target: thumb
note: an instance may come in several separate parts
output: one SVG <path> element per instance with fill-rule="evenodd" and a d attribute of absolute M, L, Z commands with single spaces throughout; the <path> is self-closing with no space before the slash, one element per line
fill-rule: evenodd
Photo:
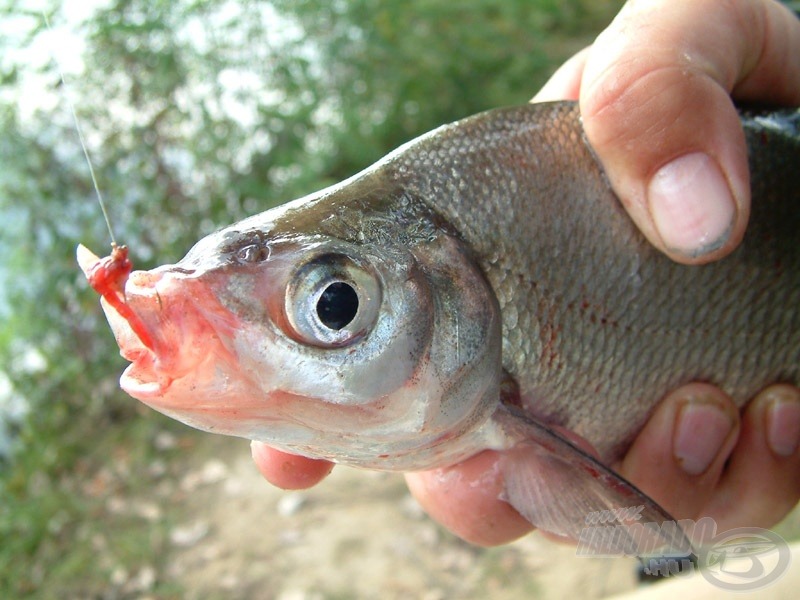
<path fill-rule="evenodd" d="M 581 81 L 580 102 L 587 137 L 607 171 L 610 182 L 635 222 L 652 243 L 674 259 L 686 263 L 702 263 L 720 258 L 734 249 L 743 236 L 749 215 L 750 189 L 744 136 L 731 97 L 780 104 L 800 103 L 800 21 L 783 6 L 771 0 L 738 0 L 733 2 L 652 0 L 629 2 L 596 41 L 586 59 Z"/>

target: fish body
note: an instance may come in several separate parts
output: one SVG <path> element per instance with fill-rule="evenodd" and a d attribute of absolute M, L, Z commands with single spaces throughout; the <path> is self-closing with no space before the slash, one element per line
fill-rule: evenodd
<path fill-rule="evenodd" d="M 741 405 L 766 383 L 797 382 L 800 363 L 800 274 L 799 229 L 800 117 L 796 110 L 743 116 L 752 176 L 753 212 L 744 243 L 730 257 L 706 266 L 679 266 L 651 247 L 626 215 L 584 137 L 576 104 L 552 103 L 493 110 L 440 128 L 401 147 L 365 171 L 336 186 L 244 220 L 204 238 L 177 264 L 126 276 L 123 295 L 105 293 L 104 307 L 124 357 L 132 362 L 120 381 L 127 392 L 158 410 L 201 429 L 260 440 L 289 452 L 374 469 L 416 470 L 453 464 L 486 448 L 510 450 L 522 444 L 537 448 L 538 460 L 517 461 L 512 450 L 505 459 L 506 499 L 536 526 L 578 539 L 588 512 L 642 505 L 644 521 L 670 520 L 656 504 L 605 466 L 623 453 L 663 394 L 681 383 L 702 379 L 722 386 Z M 626 536 L 624 552 L 642 555 L 659 545 L 686 550 L 686 539 L 674 531 L 655 542 Z M 599 451 L 599 462 L 553 431 L 553 426 L 565 427 L 588 440 Z M 98 259 L 82 248 L 78 258 L 88 275 Z"/>
<path fill-rule="evenodd" d="M 428 169 L 409 192 L 421 198 L 437 198 L 437 208 L 469 244 L 498 299 L 503 317 L 503 367 L 519 385 L 526 409 L 548 423 L 564 426 L 589 440 L 607 461 L 620 458 L 656 403 L 670 390 L 689 381 L 708 381 L 720 386 L 741 406 L 767 384 L 782 381 L 797 382 L 800 365 L 800 203 L 800 115 L 795 111 L 781 115 L 743 116 L 752 176 L 752 215 L 743 244 L 728 258 L 702 267 L 677 264 L 658 252 L 634 226 L 612 191 L 582 133 L 575 105 L 513 108 L 495 115 L 476 136 L 480 151 L 466 151 L 441 169 Z M 422 173 L 424 161 L 414 156 Z M 458 171 L 476 176 L 453 176 Z"/>

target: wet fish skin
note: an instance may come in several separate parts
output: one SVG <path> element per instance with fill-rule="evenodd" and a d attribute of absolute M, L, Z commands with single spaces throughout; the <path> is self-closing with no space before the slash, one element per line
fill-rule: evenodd
<path fill-rule="evenodd" d="M 239 409 L 232 417 L 167 386 L 157 393 L 143 393 L 137 382 L 153 375 L 122 377 L 123 389 L 159 410 L 202 429 L 265 441 L 287 451 L 368 468 L 408 470 L 453 463 L 473 454 L 486 443 L 481 424 L 489 419 L 498 402 L 502 377 L 500 313 L 494 294 L 471 253 L 437 213 L 385 178 L 386 169 L 374 168 L 330 190 L 247 219 L 202 239 L 176 267 L 160 267 L 159 304 L 168 307 L 190 294 L 210 297 L 238 320 L 230 359 L 224 368 L 226 390 L 213 386 L 213 403 L 222 407 L 248 405 L 243 396 L 278 398 L 274 403 L 288 405 L 280 415 L 269 405 L 252 416 Z M 305 341 L 288 323 L 285 307 L 279 307 L 299 270 L 343 256 L 374 274 L 381 289 L 381 317 L 359 344 L 327 347 Z M 139 290 L 136 272 L 126 289 L 132 301 L 153 295 L 150 280 Z M 247 381 L 247 394 L 231 382 Z M 181 339 L 177 346 L 192 346 L 191 340 Z M 268 259 L 250 261 L 250 252 Z M 196 391 L 196 382 L 181 384 Z M 203 291 L 188 292 L 190 286 Z"/>
<path fill-rule="evenodd" d="M 198 428 L 261 440 L 288 451 L 369 468 L 409 470 L 449 465 L 485 448 L 502 449 L 507 498 L 533 525 L 577 539 L 589 511 L 643 505 L 642 521 L 664 522 L 669 516 L 634 487 L 552 431 L 551 425 L 566 426 L 596 446 L 606 462 L 621 454 L 665 391 L 687 380 L 705 379 L 723 385 L 740 404 L 766 383 L 797 380 L 800 349 L 796 307 L 800 299 L 797 238 L 798 113 L 745 118 L 753 177 L 754 215 L 742 248 L 723 261 L 702 267 L 676 265 L 650 247 L 621 208 L 583 136 L 575 104 L 551 103 L 491 111 L 437 130 L 402 147 L 371 168 L 340 185 L 232 225 L 200 241 L 178 265 L 132 274 L 125 285 L 125 305 L 136 318 L 136 328 L 109 303 L 103 305 L 124 355 L 133 362 L 121 379 L 124 390 L 155 408 Z M 358 313 L 343 330 L 318 331 L 313 284 L 327 275 L 352 282 L 361 294 Z M 637 539 L 629 553 L 646 554 L 653 544 Z M 670 547 L 686 549 L 684 537 L 663 535 Z M 79 259 L 88 275 L 97 259 L 85 254 Z"/>
<path fill-rule="evenodd" d="M 769 114 L 743 113 L 752 180 L 752 215 L 744 242 L 729 258 L 701 267 L 675 264 L 651 246 L 622 209 L 584 137 L 576 105 L 567 103 L 499 109 L 444 130 L 399 159 L 394 178 L 412 196 L 428 199 L 469 244 L 497 295 L 503 317 L 503 360 L 506 371 L 519 383 L 527 409 L 548 423 L 564 426 L 587 438 L 607 461 L 619 458 L 643 424 L 654 405 L 669 390 L 694 379 L 721 385 L 741 405 L 770 382 L 797 382 L 800 363 L 800 323 L 796 308 L 800 303 L 800 117 L 796 110 Z"/>

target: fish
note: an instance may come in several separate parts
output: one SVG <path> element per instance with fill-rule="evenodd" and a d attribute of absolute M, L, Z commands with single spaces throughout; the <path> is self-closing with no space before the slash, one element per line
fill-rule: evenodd
<path fill-rule="evenodd" d="M 123 357 L 131 363 L 120 377 L 121 388 L 150 407 L 200 430 L 261 441 L 286 452 L 368 469 L 410 471 L 453 465 L 485 449 L 500 450 L 505 482 L 502 498 L 539 529 L 586 544 L 598 555 L 684 555 L 694 551 L 691 540 L 664 509 L 608 466 L 622 456 L 666 392 L 689 381 L 707 381 L 722 387 L 741 406 L 768 383 L 799 381 L 800 227 L 800 110 L 742 111 L 752 181 L 753 211 L 744 241 L 729 257 L 700 267 L 676 264 L 651 246 L 627 216 L 583 132 L 579 110 L 574 102 L 555 102 L 494 109 L 436 129 L 405 144 L 365 170 L 332 187 L 250 217 L 202 238 L 177 264 L 134 272 L 124 248 L 103 259 L 79 245 L 78 261 L 100 300 Z M 596 514 L 618 516 L 612 527 L 586 528 Z M 594 457 L 575 444 L 565 430 L 586 439 L 598 452 Z"/>

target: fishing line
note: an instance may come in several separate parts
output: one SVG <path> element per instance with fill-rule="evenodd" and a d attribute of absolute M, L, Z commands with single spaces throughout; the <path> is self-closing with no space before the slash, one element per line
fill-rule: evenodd
<path fill-rule="evenodd" d="M 69 94 L 69 87 L 63 70 L 55 54 L 51 52 L 51 57 L 56 66 L 62 85 L 62 95 L 70 110 L 79 141 L 87 162 L 92 183 L 97 196 L 104 219 L 111 238 L 112 246 L 117 246 L 116 241 L 113 233 L 105 203 L 97 181 L 91 158 L 86 144 L 75 108 Z M 47 30 L 52 34 L 54 30 L 51 25 L 48 16 L 43 10 L 42 14 Z"/>

